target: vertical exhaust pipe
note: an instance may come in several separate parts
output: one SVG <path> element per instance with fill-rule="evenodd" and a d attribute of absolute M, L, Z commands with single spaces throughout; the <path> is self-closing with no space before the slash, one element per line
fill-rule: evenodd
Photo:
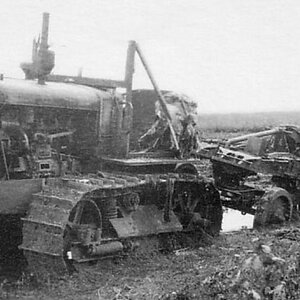
<path fill-rule="evenodd" d="M 132 101 L 132 88 L 133 80 L 134 68 L 135 60 L 136 42 L 134 41 L 130 41 L 128 46 L 127 55 L 126 65 L 125 74 L 125 78 L 124 80 L 126 84 L 126 98 L 127 102 L 131 103 Z"/>
<path fill-rule="evenodd" d="M 48 41 L 49 23 L 49 13 L 45 12 L 44 11 L 43 16 L 42 30 L 41 41 L 41 49 L 48 49 Z"/>
<path fill-rule="evenodd" d="M 40 48 L 38 54 L 38 58 L 41 63 L 42 66 L 44 61 L 46 56 L 47 56 L 48 45 L 48 41 L 49 23 L 49 13 L 45 12 L 44 11 L 43 16 L 42 30 Z M 38 74 L 38 84 L 45 84 L 45 75 L 43 74 Z M 40 73 L 39 70 L 38 73 Z"/>

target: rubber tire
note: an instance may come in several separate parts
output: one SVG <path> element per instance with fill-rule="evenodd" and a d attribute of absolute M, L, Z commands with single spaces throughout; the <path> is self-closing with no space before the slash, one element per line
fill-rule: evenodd
<path fill-rule="evenodd" d="M 253 227 L 255 228 L 272 224 L 281 224 L 287 221 L 291 221 L 292 216 L 293 212 L 293 203 L 291 195 L 284 189 L 278 187 L 274 187 L 269 191 L 264 194 L 262 198 L 258 201 L 256 213 L 254 219 Z"/>

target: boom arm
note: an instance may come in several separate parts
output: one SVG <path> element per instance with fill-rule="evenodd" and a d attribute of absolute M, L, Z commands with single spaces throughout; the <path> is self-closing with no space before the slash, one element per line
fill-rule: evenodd
<path fill-rule="evenodd" d="M 156 82 L 143 54 L 138 44 L 136 43 L 135 42 L 135 47 L 138 54 L 149 78 L 156 92 L 161 106 L 165 115 L 166 115 L 169 128 L 170 128 L 171 136 L 173 140 L 176 150 L 180 151 L 179 146 L 174 129 L 172 123 L 172 119 L 166 104 L 166 102 Z"/>

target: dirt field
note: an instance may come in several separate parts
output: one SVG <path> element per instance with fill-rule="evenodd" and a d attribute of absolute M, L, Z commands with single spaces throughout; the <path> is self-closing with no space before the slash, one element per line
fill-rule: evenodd
<path fill-rule="evenodd" d="M 179 300 L 197 299 L 300 299 L 300 293 L 298 289 L 300 275 L 299 246 L 300 230 L 293 225 L 279 229 L 273 228 L 261 232 L 250 230 L 221 234 L 212 244 L 192 249 L 185 248 L 168 254 L 154 253 L 147 255 L 122 259 L 117 259 L 81 267 L 79 273 L 42 284 L 38 283 L 26 273 L 16 280 L 3 279 L 0 288 L 0 299 L 93 299 L 97 300 L 110 299 L 175 299 Z M 273 298 L 276 288 L 285 297 L 279 298 Z"/>

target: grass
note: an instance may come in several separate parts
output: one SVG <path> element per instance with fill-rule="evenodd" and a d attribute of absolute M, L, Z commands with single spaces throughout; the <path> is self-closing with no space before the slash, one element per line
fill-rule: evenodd
<path fill-rule="evenodd" d="M 250 113 L 217 114 L 199 114 L 197 122 L 201 130 L 212 132 L 224 132 L 251 131 L 255 132 L 271 128 L 272 127 L 282 125 L 296 125 L 300 126 L 300 111 L 296 111 L 294 112 L 272 112 Z"/>

